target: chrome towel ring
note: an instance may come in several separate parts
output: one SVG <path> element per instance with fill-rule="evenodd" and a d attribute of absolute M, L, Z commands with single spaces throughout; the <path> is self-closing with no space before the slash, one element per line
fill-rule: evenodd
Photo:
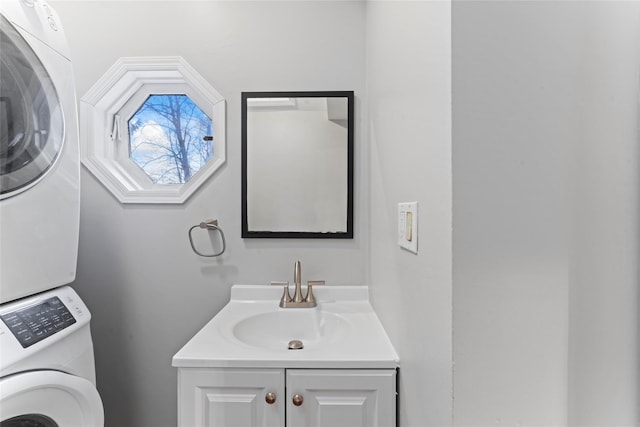
<path fill-rule="evenodd" d="M 188 232 L 189 241 L 192 249 L 197 255 L 204 257 L 216 257 L 221 255 L 225 252 L 226 246 L 225 238 L 224 233 L 218 225 L 217 219 L 211 219 L 209 220 L 203 221 L 198 224 L 191 227 Z M 209 254 L 205 254 L 196 249 L 193 240 L 192 233 L 195 228 L 205 229 L 209 231 L 218 231 L 220 235 L 222 242 L 222 249 L 217 253 Z"/>

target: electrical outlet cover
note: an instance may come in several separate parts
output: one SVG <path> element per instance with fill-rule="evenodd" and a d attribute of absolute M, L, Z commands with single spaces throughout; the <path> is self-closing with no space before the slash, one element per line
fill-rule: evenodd
<path fill-rule="evenodd" d="M 418 202 L 405 202 L 401 203 L 398 203 L 398 242 L 399 246 L 405 249 L 417 254 L 418 248 Z"/>

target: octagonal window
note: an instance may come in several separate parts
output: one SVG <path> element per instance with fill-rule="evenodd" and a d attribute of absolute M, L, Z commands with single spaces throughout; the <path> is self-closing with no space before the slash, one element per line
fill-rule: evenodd
<path fill-rule="evenodd" d="M 211 159 L 213 152 L 212 120 L 189 96 L 182 94 L 169 94 L 167 95 L 150 95 L 128 121 L 128 132 L 129 158 L 156 184 L 182 184 L 187 182 Z"/>
<path fill-rule="evenodd" d="M 182 203 L 225 163 L 225 99 L 181 57 L 132 57 L 119 59 L 81 99 L 80 110 L 81 160 L 95 177 L 123 203 Z"/>

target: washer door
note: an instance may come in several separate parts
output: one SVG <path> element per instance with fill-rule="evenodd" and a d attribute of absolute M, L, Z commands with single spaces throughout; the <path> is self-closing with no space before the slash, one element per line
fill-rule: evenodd
<path fill-rule="evenodd" d="M 103 406 L 99 395 L 94 385 L 86 379 L 56 371 L 30 371 L 9 376 L 0 380 L 0 405 L 2 409 L 0 427 L 26 426 L 41 427 L 82 427 L 91 426 L 102 427 L 104 423 Z"/>
<path fill-rule="evenodd" d="M 5 17 L 0 15 L 0 97 L 0 199 L 19 193 L 38 181 L 51 167 L 61 151 L 64 139 L 64 121 L 57 92 L 52 80 L 38 56 L 25 39 Z"/>

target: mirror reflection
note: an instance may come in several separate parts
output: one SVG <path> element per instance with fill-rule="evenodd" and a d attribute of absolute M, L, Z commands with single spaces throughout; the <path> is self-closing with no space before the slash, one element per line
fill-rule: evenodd
<path fill-rule="evenodd" d="M 244 92 L 242 96 L 243 191 L 243 237 L 353 238 L 353 92 Z"/>

